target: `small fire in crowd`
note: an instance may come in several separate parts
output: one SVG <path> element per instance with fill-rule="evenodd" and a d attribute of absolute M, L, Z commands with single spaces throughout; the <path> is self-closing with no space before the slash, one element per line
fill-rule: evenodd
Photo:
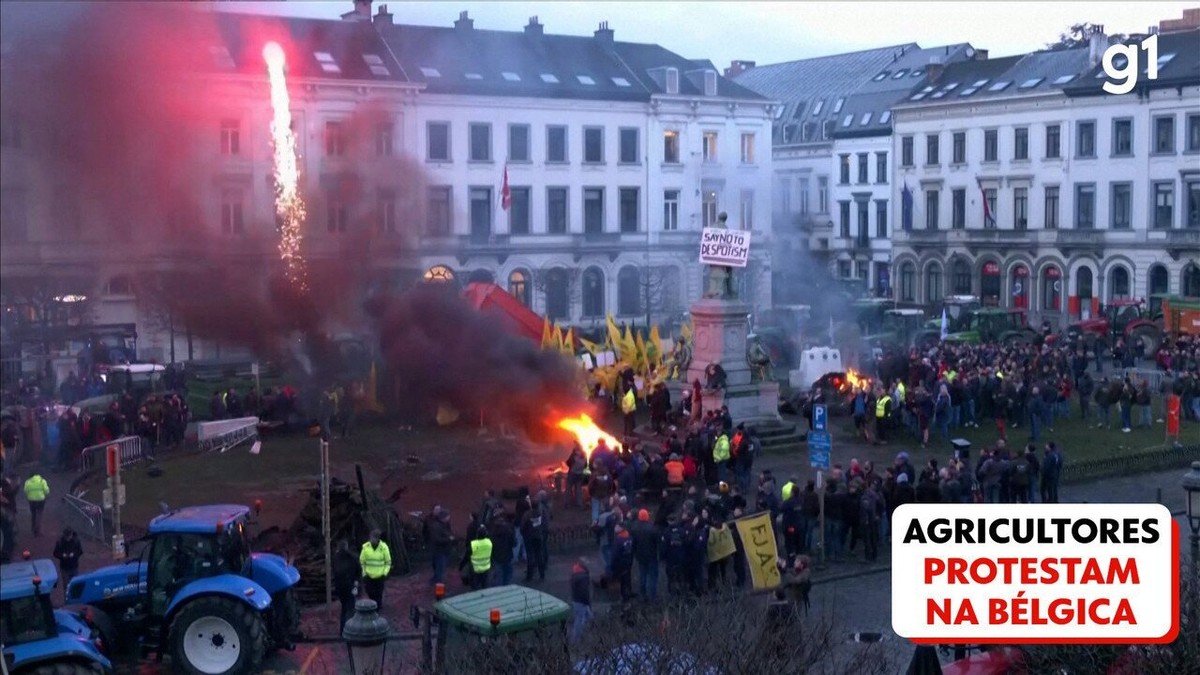
<path fill-rule="evenodd" d="M 594 422 L 592 418 L 586 413 L 579 413 L 578 415 L 564 417 L 556 423 L 555 427 L 573 434 L 589 462 L 592 453 L 602 439 L 609 449 L 616 451 L 621 447 L 621 443 L 617 438 L 606 432 Z"/>
<path fill-rule="evenodd" d="M 289 281 L 302 291 L 307 289 L 305 264 L 301 252 L 302 226 L 306 216 L 305 206 L 299 191 L 299 170 L 296 138 L 293 131 L 289 97 L 284 71 L 286 60 L 284 51 L 278 43 L 273 41 L 264 44 L 263 55 L 269 76 L 271 103 L 273 112 L 270 128 L 274 158 L 275 198 L 276 212 L 279 218 L 279 250 Z"/>
<path fill-rule="evenodd" d="M 860 390 L 870 390 L 871 379 L 853 369 L 848 369 L 845 373 L 845 379 L 850 391 L 856 392 Z"/>

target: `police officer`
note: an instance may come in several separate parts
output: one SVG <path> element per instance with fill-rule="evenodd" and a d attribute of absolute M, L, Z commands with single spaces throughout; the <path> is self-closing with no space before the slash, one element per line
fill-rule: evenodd
<path fill-rule="evenodd" d="M 43 477 L 35 471 L 24 483 L 24 492 L 30 507 L 32 532 L 34 537 L 40 537 L 41 516 L 44 509 L 45 501 L 50 491 L 49 485 Z"/>
<path fill-rule="evenodd" d="M 389 549 L 386 543 L 381 541 L 381 530 L 373 529 L 370 534 L 369 541 L 362 546 L 359 561 L 362 569 L 364 590 L 369 598 L 377 603 L 378 608 L 382 611 L 382 603 L 386 579 L 390 571 L 392 562 Z"/>
<path fill-rule="evenodd" d="M 481 526 L 476 531 L 474 538 L 470 541 L 469 560 L 472 570 L 471 585 L 472 591 L 487 588 L 492 564 L 493 543 L 488 535 L 485 527 Z"/>

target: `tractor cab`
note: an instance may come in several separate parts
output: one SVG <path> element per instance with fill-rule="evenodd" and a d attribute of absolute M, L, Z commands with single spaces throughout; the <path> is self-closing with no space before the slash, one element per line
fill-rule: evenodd
<path fill-rule="evenodd" d="M 208 505 L 182 508 L 154 518 L 149 525 L 146 544 L 138 560 L 97 570 L 73 579 L 67 594 L 71 601 L 93 604 L 140 635 L 142 650 L 171 655 L 172 661 L 194 671 L 215 674 L 253 672 L 268 650 L 279 647 L 290 648 L 299 630 L 299 613 L 292 589 L 300 579 L 298 570 L 278 555 L 250 552 L 248 530 L 250 509 L 239 505 Z"/>
<path fill-rule="evenodd" d="M 58 582 L 58 576 L 54 563 L 46 558 L 7 564 L 0 568 L 0 643 L 3 647 L 3 657 L 9 672 L 32 670 L 36 672 L 73 672 L 109 673 L 113 665 L 101 651 L 103 644 L 98 632 L 81 616 L 71 611 L 53 608 L 51 595 Z"/>
<path fill-rule="evenodd" d="M 1016 308 L 982 308 L 965 314 L 965 320 L 962 330 L 950 333 L 946 341 L 976 344 L 983 342 L 997 342 L 1007 345 L 1028 343 L 1034 339 L 1034 331 L 1028 327 L 1026 311 Z"/>

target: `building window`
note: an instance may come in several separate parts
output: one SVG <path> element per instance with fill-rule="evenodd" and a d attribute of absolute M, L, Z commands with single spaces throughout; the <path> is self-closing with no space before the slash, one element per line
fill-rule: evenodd
<path fill-rule="evenodd" d="M 584 317 L 602 317 L 605 313 L 605 284 L 603 271 L 596 267 L 589 267 L 582 275 L 582 313 Z"/>
<path fill-rule="evenodd" d="M 492 231 L 492 210 L 493 206 L 492 191 L 491 187 L 471 187 L 469 193 L 469 204 L 470 234 L 478 240 L 490 238 Z"/>
<path fill-rule="evenodd" d="M 965 156 L 966 136 L 966 132 L 955 132 L 952 137 L 952 164 L 964 164 L 966 160 Z"/>
<path fill-rule="evenodd" d="M 596 234 L 604 232 L 604 188 L 584 188 L 583 193 L 584 225 L 584 232 L 590 234 Z"/>
<path fill-rule="evenodd" d="M 1111 229 L 1129 229 L 1131 225 L 1132 203 L 1132 185 L 1128 183 L 1112 183 L 1111 188 L 1111 198 L 1110 202 L 1111 216 Z"/>
<path fill-rule="evenodd" d="M 943 288 L 942 269 L 940 265 L 936 263 L 931 263 L 926 271 L 925 298 L 927 303 L 939 303 L 943 298 Z"/>
<path fill-rule="evenodd" d="M 1174 195 L 1174 186 L 1173 182 L 1154 183 L 1154 227 L 1164 229 L 1173 227 Z"/>
<path fill-rule="evenodd" d="M 569 281 L 567 270 L 563 268 L 553 268 L 545 271 L 544 278 L 544 288 L 546 311 L 546 315 L 552 322 L 564 320 L 569 317 L 570 304 Z"/>
<path fill-rule="evenodd" d="M 451 228 L 451 188 L 447 186 L 431 186 L 427 190 L 426 233 L 432 236 L 446 236 L 450 234 Z"/>
<path fill-rule="evenodd" d="M 508 289 L 511 295 L 519 301 L 523 305 L 528 307 L 530 304 L 530 290 L 528 273 L 522 270 L 515 270 L 509 273 L 508 282 Z"/>
<path fill-rule="evenodd" d="M 1095 121 L 1088 121 L 1086 122 L 1079 122 L 1076 127 L 1076 156 L 1082 158 L 1092 158 L 1096 156 L 1095 143 Z"/>
<path fill-rule="evenodd" d="M 702 189 L 702 227 L 711 227 L 715 225 L 717 221 L 718 211 L 718 195 L 716 190 L 710 189 Z"/>
<path fill-rule="evenodd" d="M 617 279 L 618 291 L 618 314 L 624 316 L 634 316 L 643 312 L 642 295 L 642 286 L 638 269 L 633 266 L 625 266 L 619 270 Z"/>
<path fill-rule="evenodd" d="M 876 200 L 876 239 L 887 239 L 888 235 L 888 200 Z"/>
<path fill-rule="evenodd" d="M 243 217 L 244 205 L 244 197 L 241 190 L 223 190 L 221 204 L 221 230 L 223 234 L 242 234 L 244 230 L 244 221 Z"/>
<path fill-rule="evenodd" d="M 1045 186 L 1044 193 L 1045 229 L 1057 229 L 1059 224 L 1059 186 Z"/>
<path fill-rule="evenodd" d="M 905 136 L 901 138 L 901 165 L 905 167 L 910 167 L 914 166 L 913 140 L 913 136 Z"/>
<path fill-rule="evenodd" d="M 584 155 L 583 162 L 591 164 L 599 164 L 604 162 L 603 133 L 603 128 L 599 127 L 584 127 Z"/>
<path fill-rule="evenodd" d="M 511 203 L 508 211 L 509 219 L 509 234 L 530 234 L 530 187 L 511 187 L 510 192 Z"/>
<path fill-rule="evenodd" d="M 837 269 L 838 277 L 844 279 L 850 278 L 851 274 L 851 261 L 847 260 L 837 260 Z"/>
<path fill-rule="evenodd" d="M 850 239 L 850 201 L 839 201 L 839 213 L 840 235 L 842 239 Z"/>
<path fill-rule="evenodd" d="M 935 134 L 929 134 L 926 138 L 927 144 L 926 165 L 937 165 L 939 162 L 939 135 Z"/>
<path fill-rule="evenodd" d="M 869 271 L 868 266 L 868 262 L 863 260 L 856 260 L 854 263 L 855 278 L 865 281 L 868 277 Z"/>
<path fill-rule="evenodd" d="M 1190 228 L 1200 227 L 1200 180 L 1189 180 L 1186 184 L 1187 206 L 1187 213 L 1186 226 Z"/>
<path fill-rule="evenodd" d="M 663 231 L 674 231 L 678 229 L 679 204 L 680 194 L 680 189 L 664 190 L 664 202 Z"/>
<path fill-rule="evenodd" d="M 931 230 L 938 230 L 939 191 L 936 189 L 928 189 L 925 193 L 926 221 L 926 229 Z"/>
<path fill-rule="evenodd" d="M 450 125 L 446 122 L 427 122 L 427 160 L 432 161 L 450 161 Z"/>
<path fill-rule="evenodd" d="M 900 300 L 906 302 L 915 302 L 915 265 L 910 262 L 906 262 L 901 266 L 900 273 Z"/>
<path fill-rule="evenodd" d="M 551 234 L 565 234 L 568 229 L 568 189 L 564 187 L 548 187 L 547 192 L 547 232 Z"/>
<path fill-rule="evenodd" d="M 1200 152 L 1200 114 L 1189 114 L 1186 119 L 1186 125 L 1187 137 L 1186 150 L 1189 152 Z"/>
<path fill-rule="evenodd" d="M 799 213 L 806 216 L 809 212 L 809 196 L 808 192 L 809 186 L 809 182 L 807 178 L 800 178 L 798 181 Z"/>
<path fill-rule="evenodd" d="M 742 164 L 747 165 L 755 164 L 755 133 L 741 133 L 741 143 L 740 147 L 741 151 L 740 159 Z"/>
<path fill-rule="evenodd" d="M 388 122 L 381 122 L 376 125 L 375 130 L 375 153 L 377 157 L 389 157 L 393 155 L 394 137 L 394 128 L 392 123 Z"/>
<path fill-rule="evenodd" d="M 508 160 L 511 162 L 529 162 L 531 157 L 530 148 L 530 126 L 526 124 L 510 124 L 508 128 Z"/>
<path fill-rule="evenodd" d="M 487 123 L 469 123 L 469 160 L 477 162 L 487 162 L 492 160 L 491 124 Z"/>
<path fill-rule="evenodd" d="M 855 243 L 857 248 L 869 248 L 870 244 L 869 237 L 869 202 L 865 200 L 856 200 L 857 225 L 855 233 Z"/>
<path fill-rule="evenodd" d="M 1014 229 L 1019 230 L 1025 230 L 1028 226 L 1028 188 L 1019 187 L 1013 189 L 1014 203 Z"/>
<path fill-rule="evenodd" d="M 1174 125 L 1175 120 L 1173 116 L 1154 117 L 1154 152 L 1162 154 L 1170 154 L 1175 152 Z"/>
<path fill-rule="evenodd" d="M 639 163 L 639 133 L 637 128 L 621 128 L 619 131 L 619 163 L 626 164 L 635 164 Z"/>
<path fill-rule="evenodd" d="M 965 228 L 965 215 L 966 211 L 965 204 L 965 196 L 966 190 L 962 188 L 957 188 L 952 190 L 952 229 L 960 230 Z"/>
<path fill-rule="evenodd" d="M 1042 273 L 1042 309 L 1048 310 L 1052 312 L 1057 312 L 1062 310 L 1062 271 L 1056 267 L 1047 267 Z"/>
<path fill-rule="evenodd" d="M 227 156 L 236 156 L 240 154 L 240 121 L 236 119 L 226 119 L 221 121 L 220 126 L 220 154 Z"/>
<path fill-rule="evenodd" d="M 984 131 L 984 162 L 994 162 L 998 161 L 998 131 L 994 129 Z"/>
<path fill-rule="evenodd" d="M 424 281 L 435 283 L 448 283 L 454 281 L 455 275 L 452 269 L 444 265 L 435 265 L 426 270 L 423 276 Z"/>
<path fill-rule="evenodd" d="M 1130 156 L 1133 152 L 1133 123 L 1131 119 L 1119 119 L 1113 121 L 1113 141 L 1112 154 L 1115 156 Z"/>
<path fill-rule="evenodd" d="M 866 184 L 869 180 L 868 176 L 869 170 L 869 153 L 858 153 L 857 157 L 858 183 L 861 184 Z"/>
<path fill-rule="evenodd" d="M 715 131 L 704 131 L 702 139 L 702 160 L 707 163 L 716 162 L 718 159 L 718 133 Z"/>
<path fill-rule="evenodd" d="M 675 130 L 665 130 L 663 136 L 664 163 L 672 164 L 676 164 L 680 163 L 680 151 L 679 132 Z"/>
<path fill-rule="evenodd" d="M 1109 301 L 1127 298 L 1130 296 L 1130 276 L 1128 271 L 1125 267 L 1115 266 L 1110 273 L 1109 296 Z"/>
<path fill-rule="evenodd" d="M 972 291 L 971 275 L 968 263 L 962 259 L 957 259 L 954 263 L 952 268 L 953 290 L 955 295 L 970 295 Z"/>
<path fill-rule="evenodd" d="M 1022 127 L 1014 129 L 1014 160 L 1027 160 L 1029 157 L 1029 147 L 1028 128 Z"/>
<path fill-rule="evenodd" d="M 1046 144 L 1045 157 L 1048 159 L 1056 159 L 1061 157 L 1060 141 L 1061 127 L 1057 124 L 1046 126 Z"/>
<path fill-rule="evenodd" d="M 1157 315 L 1161 310 L 1162 299 L 1153 296 L 1169 293 L 1169 274 L 1166 267 L 1160 264 L 1156 264 L 1151 267 L 1149 273 L 1148 285 L 1149 307 L 1151 317 Z"/>
<path fill-rule="evenodd" d="M 327 232 L 332 233 L 344 233 L 347 231 L 349 218 L 349 209 L 347 204 L 337 197 L 329 195 L 327 205 Z"/>
<path fill-rule="evenodd" d="M 546 163 L 564 163 L 568 162 L 567 126 L 552 125 L 547 127 L 547 138 Z"/>
<path fill-rule="evenodd" d="M 1076 184 L 1075 189 L 1075 227 L 1081 229 L 1092 229 L 1095 224 L 1095 186 L 1091 184 Z"/>
<path fill-rule="evenodd" d="M 841 154 L 839 157 L 840 161 L 839 168 L 839 182 L 843 185 L 849 184 L 850 180 L 850 155 L 846 154 Z"/>
<path fill-rule="evenodd" d="M 743 230 L 752 230 L 754 218 L 754 192 L 751 190 L 741 190 L 740 195 L 739 211 L 740 219 L 740 228 Z"/>
<path fill-rule="evenodd" d="M 397 231 L 398 218 L 396 192 L 390 189 L 380 189 L 377 193 L 376 207 L 377 225 L 379 232 L 387 234 L 393 234 Z"/>
<path fill-rule="evenodd" d="M 618 190 L 619 204 L 619 227 L 621 232 L 626 233 L 638 232 L 639 228 L 639 187 L 623 187 Z"/>
<path fill-rule="evenodd" d="M 987 215 L 984 216 L 984 228 L 996 228 L 997 224 L 996 220 L 998 197 L 998 192 L 996 188 L 985 188 L 983 191 L 983 197 L 988 206 Z M 986 216 L 990 215 L 990 219 Z"/>
<path fill-rule="evenodd" d="M 888 164 L 886 152 L 876 152 L 876 183 L 884 183 L 888 182 L 888 177 L 887 166 Z"/>
<path fill-rule="evenodd" d="M 343 123 L 338 121 L 330 121 L 325 123 L 325 149 L 327 157 L 341 157 L 345 155 L 346 149 L 346 144 L 345 127 Z"/>
<path fill-rule="evenodd" d="M 818 176 L 818 213 L 824 214 L 828 212 L 828 205 L 829 201 L 828 196 L 828 178 L 825 176 Z"/>

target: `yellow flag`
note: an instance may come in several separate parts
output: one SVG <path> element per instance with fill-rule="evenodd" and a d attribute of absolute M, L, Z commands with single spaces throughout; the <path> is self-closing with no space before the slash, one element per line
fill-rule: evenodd
<path fill-rule="evenodd" d="M 642 374 L 646 374 L 649 369 L 647 347 L 643 339 L 641 332 L 637 332 L 635 336 L 634 341 L 636 352 L 636 356 L 635 371 Z"/>
<path fill-rule="evenodd" d="M 621 339 L 620 346 L 622 359 L 630 362 L 636 370 L 638 366 L 638 356 L 636 343 L 627 324 Z"/>
<path fill-rule="evenodd" d="M 543 349 L 550 349 L 553 345 L 554 337 L 549 319 L 547 316 L 544 320 L 540 347 Z"/>
<path fill-rule="evenodd" d="M 647 345 L 647 358 L 651 369 L 657 368 L 661 363 L 662 359 L 661 346 L 661 339 L 658 327 L 655 324 L 651 329 L 649 335 L 649 341 Z"/>
<path fill-rule="evenodd" d="M 590 354 L 595 355 L 603 351 L 602 346 L 596 343 L 581 337 L 577 339 L 581 346 Z"/>
<path fill-rule="evenodd" d="M 736 551 L 736 547 L 733 537 L 732 529 L 724 525 L 719 528 L 710 527 L 707 543 L 707 558 L 708 562 L 716 562 L 734 554 Z"/>
<path fill-rule="evenodd" d="M 568 356 L 574 356 L 575 352 L 575 339 L 573 329 L 573 327 L 568 329 L 562 337 L 561 351 Z"/>
<path fill-rule="evenodd" d="M 620 331 L 615 322 L 612 315 L 610 313 L 606 318 L 607 334 L 610 348 L 618 353 L 618 357 L 621 358 L 620 350 L 623 343 Z"/>
<path fill-rule="evenodd" d="M 769 512 L 765 512 L 754 516 L 740 519 L 735 521 L 744 549 L 754 588 L 758 590 L 773 589 L 781 584 L 780 572 L 777 566 L 777 548 Z"/>

